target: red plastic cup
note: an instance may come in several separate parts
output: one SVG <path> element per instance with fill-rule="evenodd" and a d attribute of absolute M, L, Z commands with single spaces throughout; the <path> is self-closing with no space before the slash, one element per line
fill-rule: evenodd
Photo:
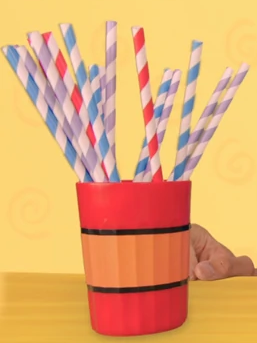
<path fill-rule="evenodd" d="M 82 237 L 82 247 L 88 294 L 91 323 L 93 330 L 101 334 L 115 336 L 125 336 L 151 334 L 171 330 L 180 326 L 184 323 L 187 317 L 188 299 L 190 207 L 191 185 L 189 181 L 176 182 L 136 183 L 132 182 L 110 183 L 77 183 L 78 204 Z"/>

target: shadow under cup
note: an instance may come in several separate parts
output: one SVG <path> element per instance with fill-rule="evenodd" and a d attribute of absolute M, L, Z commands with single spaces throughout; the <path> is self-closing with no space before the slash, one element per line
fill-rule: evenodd
<path fill-rule="evenodd" d="M 161 332 L 173 329 L 183 324 L 187 317 L 188 297 L 190 207 L 191 181 L 138 183 L 126 181 L 119 183 L 77 183 L 77 194 L 82 237 L 82 247 L 88 294 L 89 307 L 92 327 L 95 331 L 101 334 L 116 336 L 141 335 Z"/>

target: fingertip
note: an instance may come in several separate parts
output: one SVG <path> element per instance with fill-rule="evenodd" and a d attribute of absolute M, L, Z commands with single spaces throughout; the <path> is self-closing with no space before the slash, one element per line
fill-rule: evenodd
<path fill-rule="evenodd" d="M 198 263 L 197 266 L 196 265 L 194 272 L 196 276 L 199 280 L 206 281 L 210 281 L 215 279 L 215 271 L 213 267 L 210 263 L 209 261 L 205 261 Z"/>
<path fill-rule="evenodd" d="M 189 281 L 196 281 L 197 279 L 197 278 L 194 272 L 192 272 L 189 277 Z"/>
<path fill-rule="evenodd" d="M 234 261 L 232 271 L 232 275 L 230 276 L 251 276 L 255 275 L 255 270 L 253 262 L 248 256 L 238 256 L 240 257 L 236 257 Z"/>

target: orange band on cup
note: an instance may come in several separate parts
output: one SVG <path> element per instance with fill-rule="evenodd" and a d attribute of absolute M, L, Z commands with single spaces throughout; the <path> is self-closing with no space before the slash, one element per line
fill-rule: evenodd
<path fill-rule="evenodd" d="M 116 287 L 114 288 L 152 286 L 171 283 L 187 279 L 189 272 L 189 230 L 181 232 L 161 234 L 133 235 L 125 235 L 121 236 L 113 235 L 94 235 L 82 234 L 83 257 L 84 261 L 87 284 L 96 287 Z"/>

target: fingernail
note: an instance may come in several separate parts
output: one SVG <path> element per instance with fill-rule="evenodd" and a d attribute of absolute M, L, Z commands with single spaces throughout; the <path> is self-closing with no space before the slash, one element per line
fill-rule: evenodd
<path fill-rule="evenodd" d="M 195 271 L 197 275 L 198 279 L 203 280 L 211 280 L 215 274 L 215 270 L 214 269 L 210 263 L 206 261 L 202 262 L 201 262 L 196 266 L 196 270 Z"/>

